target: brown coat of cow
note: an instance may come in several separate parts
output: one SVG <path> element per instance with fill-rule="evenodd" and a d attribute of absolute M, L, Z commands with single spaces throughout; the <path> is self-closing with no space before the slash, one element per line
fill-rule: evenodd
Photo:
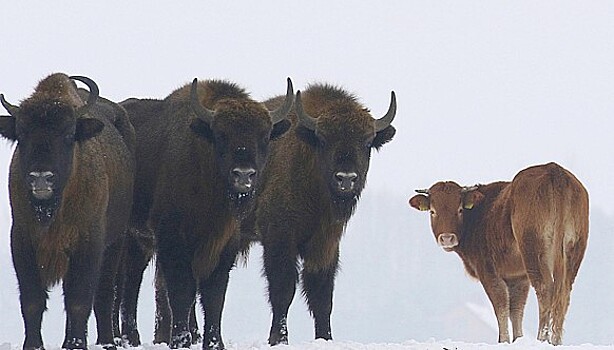
<path fill-rule="evenodd" d="M 272 345 L 288 342 L 287 313 L 295 293 L 296 284 L 299 280 L 299 258 L 303 263 L 300 275 L 304 294 L 315 323 L 315 338 L 332 339 L 330 320 L 335 275 L 338 267 L 340 239 L 364 188 L 372 150 L 377 149 L 391 140 L 396 130 L 391 124 L 396 112 L 396 100 L 393 92 L 388 112 L 381 118 L 375 119 L 356 97 L 340 88 L 325 84 L 313 84 L 301 93 L 297 93 L 295 113 L 291 113 L 292 125 L 291 130 L 272 144 L 270 160 L 265 169 L 261 194 L 257 199 L 256 215 L 242 223 L 244 231 L 255 231 L 260 235 L 264 252 L 264 266 L 273 318 L 268 341 Z M 280 105 L 281 98 L 266 101 L 270 108 Z"/>
<path fill-rule="evenodd" d="M 12 116 L 0 118 L 0 133 L 4 137 L 17 142 L 10 169 L 9 186 L 13 221 L 11 231 L 11 251 L 19 285 L 21 308 L 25 326 L 24 349 L 42 349 L 41 320 L 46 307 L 47 289 L 57 283 L 63 281 L 66 316 L 66 333 L 62 348 L 77 349 L 87 348 L 87 321 L 93 305 L 96 314 L 98 330 L 98 344 L 113 347 L 112 321 L 113 289 L 117 260 L 116 256 L 118 238 L 127 227 L 132 201 L 132 191 L 134 172 L 134 131 L 123 108 L 113 103 L 98 98 L 98 89 L 93 81 L 83 77 L 70 77 L 57 73 L 42 80 L 31 97 L 23 101 L 19 107 L 10 105 L 2 98 L 2 102 Z M 72 79 L 85 82 L 90 88 L 90 93 L 78 90 Z"/>
<path fill-rule="evenodd" d="M 416 209 L 430 212 L 432 230 L 438 243 L 444 250 L 456 252 L 461 258 L 469 275 L 480 280 L 493 306 L 499 326 L 499 342 L 509 342 L 508 319 L 512 321 L 514 340 L 522 335 L 522 319 L 530 285 L 535 288 L 539 305 L 539 320 L 538 339 L 557 345 L 561 344 L 564 319 L 569 305 L 571 289 L 587 246 L 589 206 L 587 191 L 574 175 L 557 164 L 549 163 L 528 168 L 519 172 L 511 182 L 499 182 L 467 188 L 452 182 L 438 182 L 429 189 L 411 198 L 410 205 Z"/>
<path fill-rule="evenodd" d="M 137 171 L 132 219 L 133 232 L 147 232 L 150 226 L 155 231 L 157 262 L 167 283 L 168 299 L 172 313 L 172 325 L 159 330 L 165 334 L 172 330 L 167 341 L 172 348 L 185 348 L 191 345 L 190 315 L 198 292 L 205 315 L 203 348 L 223 349 L 224 345 L 221 335 L 221 319 L 229 273 L 238 254 L 248 248 L 251 240 L 242 238 L 239 233 L 239 221 L 251 210 L 259 177 L 268 156 L 269 141 L 284 133 L 289 126 L 286 116 L 294 100 L 292 84 L 289 78 L 283 106 L 271 112 L 263 104 L 252 99 L 247 92 L 236 84 L 220 80 L 195 81 L 176 90 L 163 100 L 148 100 L 130 99 L 122 103 L 129 113 L 137 133 Z M 135 331 L 136 296 L 133 290 L 133 319 L 132 330 L 121 332 L 127 335 Z M 141 261 L 135 274 L 142 273 Z"/>

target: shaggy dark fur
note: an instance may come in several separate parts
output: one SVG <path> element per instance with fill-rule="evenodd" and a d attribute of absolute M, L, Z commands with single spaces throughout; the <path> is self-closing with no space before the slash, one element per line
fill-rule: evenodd
<path fill-rule="evenodd" d="M 119 235 L 127 228 L 132 199 L 134 168 L 134 132 L 124 109 L 108 101 L 89 101 L 86 107 L 83 102 L 90 98 L 88 91 L 77 91 L 75 83 L 64 74 L 53 74 L 41 81 L 33 94 L 18 107 L 4 103 L 12 116 L 0 118 L 0 135 L 17 143 L 10 169 L 9 187 L 13 221 L 11 231 L 11 245 L 13 260 L 19 284 L 21 308 L 25 324 L 25 336 L 24 349 L 43 349 L 41 330 L 42 315 L 46 308 L 47 289 L 63 280 L 63 285 L 66 315 L 66 333 L 62 348 L 86 349 L 87 322 L 93 305 L 97 320 L 98 332 L 98 344 L 113 348 L 112 312 L 114 299 L 114 281 L 118 260 L 116 256 Z M 43 179 L 32 174 L 47 173 Z"/>
<path fill-rule="evenodd" d="M 258 198 L 255 216 L 245 221 L 243 231 L 255 231 L 264 246 L 264 270 L 268 283 L 268 291 L 273 317 L 269 340 L 270 345 L 288 342 L 287 313 L 295 293 L 296 284 L 299 280 L 299 258 L 303 261 L 301 273 L 303 292 L 315 321 L 315 338 L 332 339 L 330 319 L 334 281 L 339 259 L 339 241 L 364 187 L 372 148 L 378 149 L 392 138 L 396 130 L 390 124 L 379 132 L 375 131 L 375 120 L 367 109 L 360 104 L 354 96 L 339 88 L 328 85 L 318 84 L 309 87 L 301 94 L 305 112 L 318 120 L 314 131 L 300 123 L 295 112 L 291 114 L 292 125 L 290 131 L 272 144 L 270 158 L 264 172 L 262 192 Z M 337 176 L 339 172 L 353 172 L 358 176 L 351 191 L 340 190 Z M 282 101 L 279 96 L 266 102 L 270 109 L 278 105 Z M 255 227 L 248 227 L 248 223 L 255 223 Z"/>
<path fill-rule="evenodd" d="M 271 115 L 264 105 L 255 101 L 239 86 L 225 81 L 209 80 L 197 84 L 198 99 L 201 106 L 214 112 L 211 121 L 201 117 L 190 104 L 190 85 L 180 88 L 163 100 L 146 100 L 130 99 L 121 104 L 128 110 L 137 133 L 137 182 L 135 186 L 135 201 L 132 219 L 133 233 L 144 233 L 147 238 L 150 227 L 155 234 L 158 274 L 162 276 L 158 288 L 168 281 L 167 290 L 158 290 L 157 300 L 159 313 L 156 325 L 156 341 L 165 341 L 173 348 L 189 347 L 193 341 L 189 318 L 194 317 L 193 306 L 198 292 L 205 315 L 203 348 L 223 348 L 220 322 L 230 271 L 239 252 L 246 251 L 251 240 L 240 237 L 239 222 L 251 209 L 257 182 L 268 155 L 269 141 L 285 132 L 290 124 L 286 119 L 273 124 Z M 129 262 L 126 268 L 135 270 L 126 274 L 132 283 L 124 285 L 125 303 L 130 303 L 133 323 L 128 331 L 122 330 L 123 335 L 136 331 L 136 297 L 141 279 L 143 269 L 152 255 L 149 250 L 140 248 L 138 244 L 131 244 L 143 252 L 141 261 Z M 238 190 L 235 176 L 238 169 L 253 169 L 253 184 Z M 172 312 L 172 328 L 164 306 L 166 291 Z M 293 98 L 291 89 L 287 98 L 290 104 Z"/>

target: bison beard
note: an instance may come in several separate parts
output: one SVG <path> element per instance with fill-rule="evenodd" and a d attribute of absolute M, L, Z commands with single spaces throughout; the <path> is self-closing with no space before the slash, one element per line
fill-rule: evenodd
<path fill-rule="evenodd" d="M 45 226 L 49 226 L 51 223 L 54 215 L 59 206 L 60 202 L 59 198 L 57 196 L 53 196 L 53 197 L 47 200 L 41 200 L 33 198 L 30 198 L 30 203 L 34 213 L 35 218 L 41 225 Z"/>

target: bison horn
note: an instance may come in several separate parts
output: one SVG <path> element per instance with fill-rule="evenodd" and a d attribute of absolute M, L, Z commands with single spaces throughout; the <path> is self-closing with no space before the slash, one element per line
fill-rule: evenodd
<path fill-rule="evenodd" d="M 461 189 L 461 193 L 465 193 L 473 191 L 478 189 L 478 185 L 473 185 L 475 186 L 465 186 Z"/>
<path fill-rule="evenodd" d="M 13 105 L 6 101 L 3 94 L 0 94 L 0 101 L 3 107 L 8 111 L 10 115 L 15 116 L 18 112 L 19 111 L 19 107 Z"/>
<path fill-rule="evenodd" d="M 197 117 L 206 121 L 209 125 L 213 121 L 214 111 L 208 109 L 202 106 L 199 100 L 198 95 L 197 86 L 198 88 L 198 82 L 196 77 L 192 83 L 191 87 L 190 100 L 190 105 L 193 111 L 197 116 Z"/>
<path fill-rule="evenodd" d="M 69 79 L 76 80 L 82 82 L 88 86 L 89 90 L 89 94 L 88 99 L 85 106 L 80 107 L 76 112 L 76 115 L 79 116 L 86 114 L 92 106 L 94 106 L 99 95 L 99 89 L 96 83 L 92 79 L 82 76 L 70 76 Z"/>
<path fill-rule="evenodd" d="M 296 110 L 300 124 L 310 130 L 315 131 L 316 129 L 316 125 L 317 119 L 311 116 L 305 112 L 303 108 L 301 96 L 301 92 L 297 91 L 295 104 L 296 106 Z"/>
<path fill-rule="evenodd" d="M 269 112 L 273 125 L 285 119 L 287 115 L 290 111 L 292 107 L 294 100 L 293 85 L 291 79 L 287 77 L 287 91 L 285 99 L 283 105 L 273 111 Z"/>
<path fill-rule="evenodd" d="M 415 192 L 421 194 L 429 194 L 429 193 L 428 189 L 416 189 Z"/>
<path fill-rule="evenodd" d="M 375 120 L 375 132 L 379 132 L 388 127 L 395 118 L 397 105 L 396 104 L 396 96 L 394 90 L 391 93 L 391 100 L 388 111 L 384 116 L 379 119 Z"/>

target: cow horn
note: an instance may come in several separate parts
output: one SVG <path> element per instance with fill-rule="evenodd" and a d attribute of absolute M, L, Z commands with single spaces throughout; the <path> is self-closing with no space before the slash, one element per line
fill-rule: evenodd
<path fill-rule="evenodd" d="M 92 79 L 82 76 L 69 76 L 70 79 L 79 81 L 87 85 L 89 89 L 89 94 L 88 99 L 85 106 L 81 107 L 75 112 L 78 117 L 85 114 L 89 111 L 92 106 L 94 106 L 99 95 L 99 89 L 96 83 Z"/>
<path fill-rule="evenodd" d="M 313 131 L 317 130 L 316 129 L 316 125 L 317 119 L 312 117 L 304 111 L 301 98 L 301 92 L 297 91 L 295 104 L 296 106 L 296 110 L 300 124 L 305 127 Z"/>
<path fill-rule="evenodd" d="M 283 105 L 273 111 L 270 111 L 269 115 L 270 115 L 273 125 L 285 119 L 290 111 L 292 107 L 294 100 L 293 85 L 291 80 L 288 76 L 287 81 L 287 91 L 285 99 Z"/>
<path fill-rule="evenodd" d="M 13 105 L 6 101 L 3 94 L 0 94 L 0 102 L 4 108 L 8 111 L 10 115 L 14 116 L 18 113 L 19 109 L 19 107 Z"/>
<path fill-rule="evenodd" d="M 428 189 L 416 189 L 415 192 L 421 194 L 429 194 L 429 193 Z"/>
<path fill-rule="evenodd" d="M 461 189 L 461 193 L 465 193 L 473 191 L 478 189 L 478 185 L 473 185 L 475 186 L 465 186 Z"/>
<path fill-rule="evenodd" d="M 190 100 L 190 105 L 193 111 L 197 116 L 205 121 L 210 125 L 213 120 L 214 111 L 208 109 L 202 106 L 199 100 L 198 95 L 197 86 L 198 88 L 198 82 L 196 77 L 192 83 L 191 87 Z"/>
<path fill-rule="evenodd" d="M 391 93 L 391 100 L 388 111 L 384 116 L 379 119 L 375 120 L 375 132 L 379 132 L 388 127 L 395 118 L 397 105 L 396 104 L 396 96 L 394 90 Z"/>

